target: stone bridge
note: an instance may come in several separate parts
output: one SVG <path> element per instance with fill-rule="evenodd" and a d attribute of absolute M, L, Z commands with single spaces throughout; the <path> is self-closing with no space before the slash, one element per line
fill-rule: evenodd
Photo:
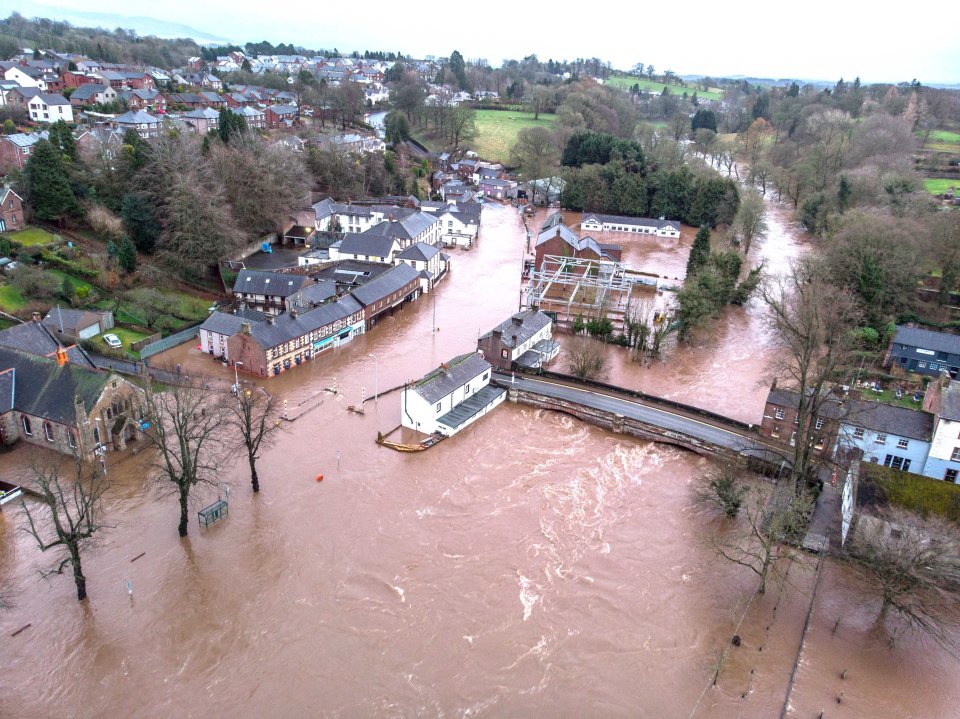
<path fill-rule="evenodd" d="M 785 461 L 789 461 L 789 448 L 771 442 L 759 435 L 756 427 L 715 413 L 639 392 L 549 372 L 537 376 L 494 372 L 492 382 L 507 389 L 510 401 L 562 412 L 608 430 L 646 440 L 669 443 L 704 455 L 729 459 L 746 458 L 758 465 L 758 469 L 777 469 Z"/>

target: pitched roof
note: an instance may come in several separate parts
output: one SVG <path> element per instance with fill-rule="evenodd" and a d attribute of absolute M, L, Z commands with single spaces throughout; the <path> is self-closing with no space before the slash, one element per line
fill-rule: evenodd
<path fill-rule="evenodd" d="M 493 333 L 498 331 L 502 334 L 503 342 L 507 347 L 516 347 L 523 344 L 546 326 L 550 325 L 552 321 L 549 316 L 536 309 L 529 309 L 515 314 L 482 336 L 481 340 L 490 337 Z"/>
<path fill-rule="evenodd" d="M 308 279 L 303 275 L 278 273 L 274 272 L 243 269 L 238 275 L 233 288 L 233 292 L 274 296 L 287 297 L 300 290 Z"/>
<path fill-rule="evenodd" d="M 351 294 L 364 306 L 368 306 L 402 289 L 410 283 L 419 279 L 418 273 L 410 265 L 401 264 L 393 267 L 360 287 L 351 290 Z"/>
<path fill-rule="evenodd" d="M 290 341 L 335 322 L 349 317 L 362 309 L 361 305 L 353 298 L 347 295 L 333 302 L 326 303 L 304 313 L 284 313 L 276 317 L 272 323 L 268 321 L 255 324 L 251 327 L 251 335 L 261 347 L 268 349 Z"/>
<path fill-rule="evenodd" d="M 59 365 L 57 360 L 4 347 L 0 351 L 0 369 L 13 369 L 12 377 L 13 408 L 30 415 L 73 426 L 77 423 L 74 398 L 79 397 L 87 414 L 92 410 L 110 377 L 109 373 L 92 368 L 70 363 Z"/>
<path fill-rule="evenodd" d="M 947 352 L 953 354 L 960 354 L 960 336 L 924 329 L 899 326 L 893 339 L 894 344 L 901 344 L 930 350 Z"/>
<path fill-rule="evenodd" d="M 588 213 L 581 219 L 581 224 L 592 219 L 596 221 L 600 224 L 615 224 L 645 226 L 653 226 L 659 228 L 667 227 L 680 231 L 680 225 L 679 221 L 625 216 L 609 215 L 596 213 Z"/>
<path fill-rule="evenodd" d="M 441 250 L 431 245 L 421 242 L 417 242 L 397 254 L 397 259 L 409 260 L 423 262 L 427 262 L 437 255 Z"/>
<path fill-rule="evenodd" d="M 340 242 L 339 253 L 343 255 L 348 255 L 389 258 L 395 247 L 396 242 L 395 238 L 389 236 L 366 233 L 346 233 Z"/>
<path fill-rule="evenodd" d="M 434 370 L 418 381 L 412 390 L 430 404 L 438 402 L 468 382 L 491 368 L 491 365 L 487 362 L 476 352 L 471 352 L 454 358 L 440 367 Z"/>

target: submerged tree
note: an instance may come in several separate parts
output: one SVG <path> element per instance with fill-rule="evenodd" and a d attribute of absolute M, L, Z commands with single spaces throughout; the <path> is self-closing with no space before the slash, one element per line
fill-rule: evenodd
<path fill-rule="evenodd" d="M 230 434 L 229 409 L 222 392 L 216 390 L 208 380 L 200 380 L 193 383 L 173 386 L 162 392 L 147 391 L 146 404 L 150 427 L 147 433 L 157 446 L 156 477 L 162 484 L 169 482 L 173 493 L 178 497 L 180 512 L 178 532 L 182 538 L 188 535 L 188 505 L 191 491 L 199 485 L 219 486 L 222 467 L 234 443 Z"/>
<path fill-rule="evenodd" d="M 242 445 L 246 451 L 251 474 L 252 489 L 255 493 L 260 491 L 259 480 L 256 463 L 260 449 L 268 447 L 274 441 L 281 430 L 281 426 L 277 413 L 277 403 L 275 398 L 262 388 L 256 389 L 237 387 L 237 404 L 229 403 L 229 422 L 239 434 Z"/>
<path fill-rule="evenodd" d="M 36 541 L 41 551 L 62 547 L 63 553 L 62 559 L 52 573 L 61 573 L 68 565 L 72 568 L 78 600 L 83 601 L 87 597 L 86 580 L 82 570 L 81 555 L 95 533 L 104 527 L 100 516 L 101 498 L 106 489 L 106 481 L 95 469 L 86 475 L 80 463 L 76 464 L 76 480 L 70 486 L 59 478 L 59 459 L 45 460 L 35 455 L 30 462 L 30 487 L 39 498 L 40 507 L 32 509 L 25 499 L 20 500 L 27 518 L 27 531 Z"/>
<path fill-rule="evenodd" d="M 860 571 L 860 588 L 881 601 L 879 621 L 884 621 L 891 613 L 899 616 L 913 629 L 931 638 L 955 657 L 960 657 L 960 647 L 956 639 L 960 624 L 960 533 L 954 524 L 934 518 L 922 519 L 902 510 L 887 512 L 882 518 L 862 517 L 846 549 L 846 558 Z"/>

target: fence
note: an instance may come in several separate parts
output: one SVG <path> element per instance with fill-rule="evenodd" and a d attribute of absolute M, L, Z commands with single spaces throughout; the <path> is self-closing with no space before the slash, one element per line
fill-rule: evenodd
<path fill-rule="evenodd" d="M 145 360 L 150 357 L 171 348 L 190 341 L 199 335 L 199 325 L 195 325 L 165 338 L 147 345 L 140 350 L 141 359 Z"/>
<path fill-rule="evenodd" d="M 139 352 L 145 347 L 162 339 L 162 333 L 156 333 L 154 334 L 130 344 L 131 351 Z"/>

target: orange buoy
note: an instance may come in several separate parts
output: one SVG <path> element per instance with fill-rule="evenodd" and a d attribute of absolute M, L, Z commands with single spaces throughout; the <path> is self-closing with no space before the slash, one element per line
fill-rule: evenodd
<path fill-rule="evenodd" d="M 318 474 L 316 477 L 316 481 L 319 482 L 323 481 L 324 477 L 324 475 L 322 474 Z"/>

